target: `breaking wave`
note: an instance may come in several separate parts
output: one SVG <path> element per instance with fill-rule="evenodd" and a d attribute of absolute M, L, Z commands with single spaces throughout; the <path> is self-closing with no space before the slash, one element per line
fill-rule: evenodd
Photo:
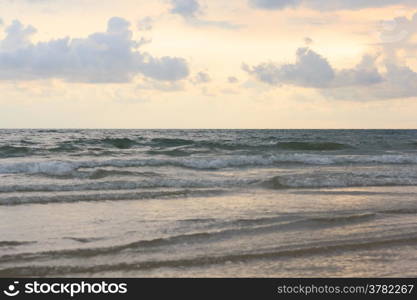
<path fill-rule="evenodd" d="M 170 166 L 203 170 L 231 168 L 277 166 L 284 164 L 327 165 L 366 164 L 417 164 L 417 155 L 411 154 L 363 155 L 326 155 L 295 153 L 283 153 L 275 155 L 252 155 L 205 157 L 181 158 L 135 158 L 126 159 L 78 160 L 52 160 L 17 162 L 9 162 L 0 164 L 0 174 L 26 173 L 33 174 L 65 175 L 73 172 L 79 168 L 112 167 L 130 167 L 153 166 Z"/>

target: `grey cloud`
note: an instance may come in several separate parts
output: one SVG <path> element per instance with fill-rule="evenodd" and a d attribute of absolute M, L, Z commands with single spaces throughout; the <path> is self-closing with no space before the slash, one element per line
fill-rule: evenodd
<path fill-rule="evenodd" d="M 195 84 L 207 83 L 211 81 L 211 78 L 208 73 L 204 72 L 200 72 L 196 74 L 192 81 Z"/>
<path fill-rule="evenodd" d="M 194 17 L 199 13 L 201 8 L 199 2 L 196 0 L 171 0 L 172 7 L 171 9 L 171 13 L 181 15 L 181 16 L 186 18 L 190 17 Z"/>
<path fill-rule="evenodd" d="M 353 88 L 351 87 L 343 87 L 320 90 L 322 94 L 329 98 L 339 100 L 351 100 L 355 101 L 378 100 L 384 100 L 417 97 L 417 73 L 405 66 L 392 65 L 388 64 L 386 67 L 387 71 L 383 75 L 383 80 L 378 83 L 365 86 L 361 86 Z"/>
<path fill-rule="evenodd" d="M 104 83 L 117 82 L 130 82 L 134 76 L 140 74 L 158 80 L 173 81 L 185 78 L 189 73 L 187 62 L 181 58 L 167 56 L 159 58 L 137 50 L 143 41 L 139 42 L 132 39 L 132 33 L 129 29 L 130 23 L 122 18 L 114 17 L 109 20 L 106 32 L 92 33 L 86 38 L 71 39 L 67 37 L 34 44 L 30 40 L 30 36 L 35 33 L 35 29 L 30 26 L 24 27 L 19 21 L 15 21 L 6 28 L 6 37 L 0 43 L 0 79 L 27 80 L 32 79 L 59 78 L 67 81 Z"/>
<path fill-rule="evenodd" d="M 189 71 L 187 63 L 184 58 L 174 58 L 165 56 L 161 58 L 155 58 L 148 55 L 144 57 L 146 60 L 139 63 L 138 65 L 144 75 L 154 79 L 160 80 L 173 81 L 182 79 L 188 76 Z"/>
<path fill-rule="evenodd" d="M 262 9 L 274 10 L 281 9 L 288 7 L 296 6 L 302 2 L 302 0 L 249 0 L 249 3 L 254 7 Z"/>
<path fill-rule="evenodd" d="M 354 10 L 373 7 L 382 7 L 392 5 L 416 5 L 415 0 L 249 0 L 249 4 L 253 7 L 260 9 L 273 10 L 277 10 L 284 9 L 288 7 L 293 7 L 302 6 L 318 10 Z"/>
<path fill-rule="evenodd" d="M 333 87 L 354 86 L 367 86 L 379 83 L 385 80 L 380 73 L 375 65 L 376 57 L 365 55 L 362 60 L 358 65 L 351 69 L 345 69 L 334 71 L 337 73 L 331 86 Z"/>
<path fill-rule="evenodd" d="M 369 55 L 365 55 L 359 64 L 350 69 L 335 69 L 329 64 L 327 60 L 310 49 L 306 48 L 301 48 L 297 50 L 297 61 L 293 64 L 283 64 L 265 63 L 250 67 L 244 64 L 243 69 L 260 81 L 272 85 L 276 86 L 284 84 L 318 89 L 323 95 L 333 98 L 355 100 L 359 101 L 413 97 L 417 97 L 417 73 L 408 67 L 390 63 L 386 61 L 384 63 L 386 71 L 383 73 L 379 71 L 376 62 L 376 57 Z"/>
<path fill-rule="evenodd" d="M 335 77 L 334 71 L 326 59 L 316 53 L 308 48 L 299 48 L 297 51 L 297 59 L 295 64 L 287 64 L 279 65 L 272 63 L 263 63 L 259 65 L 251 67 L 244 65 L 243 69 L 254 76 L 261 81 L 272 85 L 289 84 L 318 88 L 325 87 L 331 84 Z"/>
<path fill-rule="evenodd" d="M 379 44 L 382 48 L 387 59 L 393 62 L 399 61 L 398 54 L 399 51 L 404 51 L 406 56 L 407 55 L 414 57 L 417 49 L 417 43 L 415 39 L 417 32 L 417 12 L 409 19 L 405 17 L 397 17 L 393 19 L 389 20 L 384 20 L 380 22 L 378 27 L 379 33 Z"/>
<path fill-rule="evenodd" d="M 226 29 L 232 29 L 230 30 L 238 29 L 243 26 L 238 24 L 233 24 L 227 21 L 207 20 L 200 19 L 198 15 L 203 15 L 204 13 L 203 9 L 200 4 L 198 0 L 170 0 L 172 7 L 170 11 L 173 14 L 179 15 L 185 19 L 189 25 L 200 27 L 200 26 L 211 27 L 216 27 Z"/>
<path fill-rule="evenodd" d="M 6 35 L 5 39 L 0 41 L 0 49 L 3 49 L 7 51 L 11 51 L 20 48 L 26 47 L 30 45 L 30 40 L 29 40 L 32 35 L 36 33 L 36 29 L 31 26 L 24 27 L 18 20 L 14 20 L 11 25 L 7 27 L 5 31 Z"/>

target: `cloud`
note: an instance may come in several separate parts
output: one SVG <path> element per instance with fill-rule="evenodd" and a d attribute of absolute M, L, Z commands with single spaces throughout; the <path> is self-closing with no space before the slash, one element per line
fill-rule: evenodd
<path fill-rule="evenodd" d="M 263 63 L 252 68 L 246 65 L 243 66 L 243 69 L 261 81 L 273 85 L 288 84 L 320 88 L 328 86 L 333 81 L 335 77 L 334 71 L 326 59 L 308 48 L 299 48 L 296 53 L 297 59 L 295 64 L 286 64 L 280 65 L 272 63 Z"/>
<path fill-rule="evenodd" d="M 378 42 L 387 58 L 393 62 L 401 61 L 399 52 L 403 51 L 406 56 L 408 55 L 414 58 L 417 47 L 417 43 L 415 38 L 417 34 L 417 12 L 409 19 L 403 16 L 400 16 L 390 20 L 382 20 L 378 25 Z"/>
<path fill-rule="evenodd" d="M 303 1 L 301 0 L 249 0 L 249 3 L 254 7 L 262 9 L 266 9 L 270 10 L 281 9 L 288 7 L 292 7 L 298 5 Z"/>
<path fill-rule="evenodd" d="M 334 69 L 326 59 L 308 48 L 299 48 L 297 51 L 297 58 L 295 64 L 288 64 L 264 63 L 251 67 L 243 64 L 243 69 L 258 80 L 273 86 L 290 85 L 307 88 L 313 88 L 318 89 L 321 93 L 329 98 L 360 101 L 386 99 L 417 97 L 417 73 L 405 65 L 393 64 L 386 60 L 382 62 L 385 72 L 381 72 L 377 65 L 377 57 L 370 55 L 363 56 L 362 61 L 353 68 L 345 69 Z"/>
<path fill-rule="evenodd" d="M 192 81 L 194 84 L 198 84 L 207 83 L 211 81 L 211 78 L 209 74 L 204 72 L 200 72 L 196 74 Z"/>
<path fill-rule="evenodd" d="M 154 21 L 154 19 L 150 17 L 146 17 L 138 21 L 137 25 L 137 29 L 140 31 L 148 31 L 152 30 Z"/>
<path fill-rule="evenodd" d="M 229 76 L 227 80 L 228 80 L 228 83 L 235 83 L 239 82 L 238 78 L 237 78 L 234 76 Z"/>
<path fill-rule="evenodd" d="M 181 80 L 189 75 L 188 63 L 182 58 L 172 57 L 167 56 L 159 58 L 138 50 L 144 40 L 138 42 L 133 40 L 129 22 L 120 17 L 114 17 L 108 20 L 107 31 L 90 34 L 87 38 L 62 38 L 34 44 L 29 39 L 37 30 L 31 26 L 24 26 L 17 20 L 6 28 L 6 36 L 0 43 L 0 79 L 15 80 L 23 80 L 57 78 L 72 82 L 105 83 L 130 82 L 136 75 L 141 75 L 158 80 L 169 81 Z"/>
<path fill-rule="evenodd" d="M 384 80 L 383 76 L 380 73 L 375 64 L 376 62 L 376 57 L 369 55 L 364 55 L 360 63 L 353 68 L 347 69 L 335 70 L 336 75 L 330 87 L 342 87 L 346 86 L 350 87 L 355 86 L 367 86 L 383 82 Z"/>
<path fill-rule="evenodd" d="M 305 37 L 304 40 L 304 42 L 307 46 L 313 44 L 314 41 L 309 37 Z"/>
<path fill-rule="evenodd" d="M 182 79 L 188 76 L 189 72 L 187 63 L 184 59 L 180 58 L 174 58 L 166 56 L 161 58 L 156 58 L 149 56 L 145 56 L 145 60 L 139 63 L 137 67 L 140 67 L 141 71 L 144 75 L 154 79 L 160 80 L 173 81 Z"/>
<path fill-rule="evenodd" d="M 159 81 L 151 79 L 147 79 L 145 78 L 144 80 L 136 85 L 136 88 L 142 90 L 155 90 L 163 92 L 175 92 L 184 90 L 184 85 L 182 81 Z"/>
<path fill-rule="evenodd" d="M 329 26 L 339 22 L 340 18 L 338 15 L 334 14 L 331 15 L 327 14 L 320 14 L 316 16 L 293 16 L 288 18 L 288 22 L 291 24 L 296 25 L 300 25 L 305 26 L 307 23 L 307 25 L 316 26 Z"/>
<path fill-rule="evenodd" d="M 415 6 L 416 4 L 415 0 L 248 0 L 250 5 L 251 6 L 259 9 L 272 10 L 279 10 L 291 7 L 295 7 L 302 6 L 317 10 L 355 10 L 367 8 L 378 7 L 383 7 L 391 5 L 411 5 Z"/>
<path fill-rule="evenodd" d="M 179 15 L 185 19 L 187 23 L 193 26 L 200 27 L 215 27 L 234 30 L 242 27 L 242 25 L 236 24 L 231 23 L 227 21 L 205 20 L 199 18 L 199 15 L 203 15 L 205 13 L 203 9 L 198 0 L 170 0 L 172 6 L 170 12 L 173 14 Z"/>
<path fill-rule="evenodd" d="M 7 27 L 5 31 L 6 35 L 5 39 L 0 41 L 0 49 L 7 51 L 12 51 L 17 49 L 26 47 L 30 46 L 31 42 L 30 41 L 30 37 L 37 32 L 35 28 L 31 26 L 24 27 L 19 21 L 15 20 L 12 24 Z"/>
<path fill-rule="evenodd" d="M 236 30 L 241 28 L 245 26 L 238 24 L 234 24 L 227 21 L 225 21 L 203 20 L 198 18 L 192 18 L 187 20 L 188 23 L 194 26 L 199 27 L 215 27 L 224 29 L 235 30 Z"/>
<path fill-rule="evenodd" d="M 171 0 L 171 3 L 172 7 L 170 11 L 172 14 L 177 14 L 185 18 L 196 17 L 197 14 L 201 12 L 201 8 L 199 2 L 196 0 Z"/>
<path fill-rule="evenodd" d="M 321 90 L 322 94 L 329 98 L 339 100 L 367 101 L 368 100 L 384 100 L 417 97 L 417 73 L 406 66 L 401 66 L 389 64 L 386 67 L 386 72 L 381 75 L 383 80 L 373 84 L 360 86 L 355 88 L 347 87 L 334 88 Z"/>

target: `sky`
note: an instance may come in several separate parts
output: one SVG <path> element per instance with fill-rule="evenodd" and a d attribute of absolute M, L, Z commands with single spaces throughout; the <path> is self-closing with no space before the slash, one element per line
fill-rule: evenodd
<path fill-rule="evenodd" d="M 417 128 L 417 0 L 153 0 L 0 0 L 0 128 Z"/>

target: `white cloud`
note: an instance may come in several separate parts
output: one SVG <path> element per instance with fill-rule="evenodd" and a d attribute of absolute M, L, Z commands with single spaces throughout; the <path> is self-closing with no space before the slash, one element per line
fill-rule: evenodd
<path fill-rule="evenodd" d="M 130 23 L 122 18 L 114 17 L 108 21 L 107 31 L 90 34 L 87 38 L 62 38 L 34 44 L 30 41 L 30 37 L 37 31 L 31 26 L 24 27 L 19 21 L 15 21 L 6 28 L 6 37 L 0 43 L 0 79 L 25 80 L 35 79 L 56 78 L 74 82 L 98 82 L 102 83 L 119 82 L 129 82 L 138 74 L 158 80 L 175 81 L 187 77 L 189 73 L 187 62 L 182 58 L 165 56 L 158 58 L 138 50 L 143 41 L 138 42 L 132 39 L 132 33 L 130 29 Z"/>

